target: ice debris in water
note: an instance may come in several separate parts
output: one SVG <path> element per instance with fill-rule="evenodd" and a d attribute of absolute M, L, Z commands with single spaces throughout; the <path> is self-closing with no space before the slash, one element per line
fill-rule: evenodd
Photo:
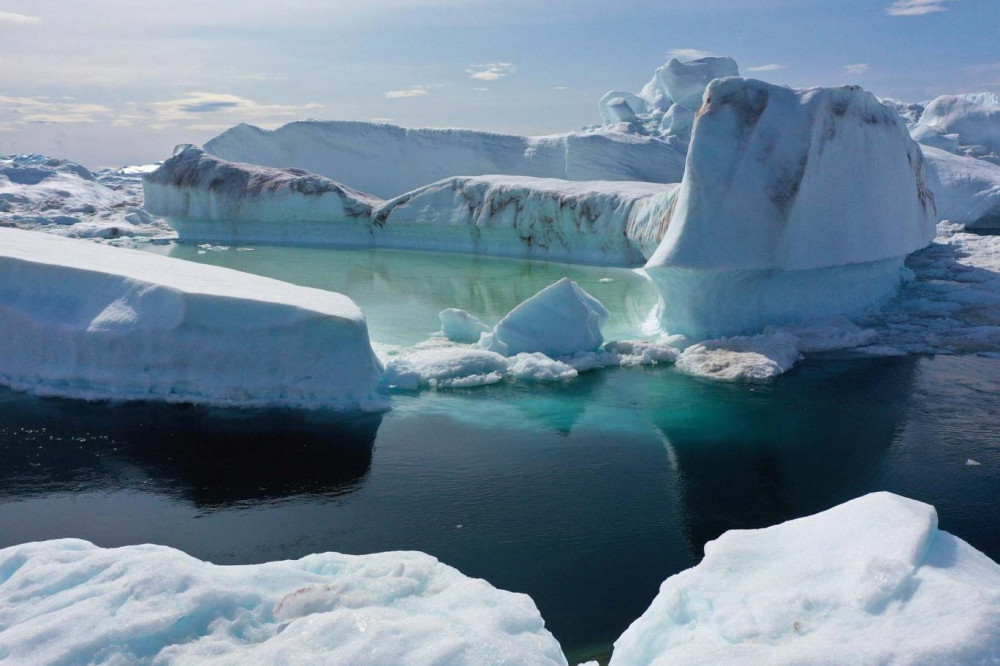
<path fill-rule="evenodd" d="M 454 342 L 469 343 L 477 342 L 482 333 L 489 331 L 489 327 L 474 316 L 463 310 L 455 308 L 448 308 L 438 313 L 442 324 L 441 334 L 446 338 Z"/>

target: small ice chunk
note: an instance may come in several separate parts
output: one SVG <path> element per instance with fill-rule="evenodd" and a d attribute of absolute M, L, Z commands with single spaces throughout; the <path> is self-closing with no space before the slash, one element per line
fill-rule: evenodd
<path fill-rule="evenodd" d="M 441 388 L 456 388 L 488 385 L 501 381 L 507 369 L 507 358 L 491 351 L 461 347 L 448 347 L 444 348 L 418 350 L 395 357 L 388 361 L 382 379 L 383 385 L 410 390 L 415 390 L 422 386 L 431 386 Z"/>
<path fill-rule="evenodd" d="M 733 380 L 767 380 L 782 374 L 792 368 L 800 356 L 797 337 L 783 330 L 752 336 L 740 336 L 706 341 L 690 346 L 679 355 L 676 362 L 677 368 L 689 374 L 716 379 Z"/>
<path fill-rule="evenodd" d="M 454 342 L 469 343 L 477 342 L 482 333 L 490 331 L 489 327 L 474 316 L 463 310 L 455 308 L 449 308 L 438 313 L 442 326 L 441 332 L 444 337 Z"/>
<path fill-rule="evenodd" d="M 516 307 L 503 318 L 490 333 L 483 335 L 477 346 L 509 356 L 525 352 L 540 352 L 550 357 L 557 358 L 596 349 L 604 342 L 600 327 L 609 318 L 609 313 L 600 302 L 581 288 L 577 283 L 565 277 L 539 292 Z"/>
<path fill-rule="evenodd" d="M 565 363 L 553 359 L 541 353 L 520 353 L 509 360 L 508 370 L 511 376 L 517 379 L 525 381 L 548 382 L 572 379 L 578 376 L 577 370 Z"/>
<path fill-rule="evenodd" d="M 980 466 L 981 464 L 980 462 L 970 458 L 966 460 L 965 465 L 968 466 Z"/>
<path fill-rule="evenodd" d="M 791 334 L 799 338 L 798 345 L 799 351 L 803 353 L 812 353 L 848 349 L 863 346 L 872 342 L 877 334 L 873 329 L 862 329 L 845 316 L 833 316 L 794 324 L 788 324 L 768 331 L 780 330 Z"/>

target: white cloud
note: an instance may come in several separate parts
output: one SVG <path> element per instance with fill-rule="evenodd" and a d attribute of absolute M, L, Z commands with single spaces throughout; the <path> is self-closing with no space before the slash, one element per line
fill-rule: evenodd
<path fill-rule="evenodd" d="M 690 48 L 682 48 L 670 50 L 667 56 L 684 60 L 689 60 L 707 57 L 714 55 L 712 52 Z"/>
<path fill-rule="evenodd" d="M 0 12 L 0 24 L 30 25 L 39 23 L 41 19 L 35 16 L 21 14 L 8 12 Z"/>
<path fill-rule="evenodd" d="M 113 110 L 103 105 L 62 101 L 52 101 L 48 96 L 36 96 L 22 97 L 0 96 L 0 111 L 8 121 L 20 124 L 44 124 L 87 123 L 94 122 Z"/>
<path fill-rule="evenodd" d="M 864 63 L 858 63 L 856 64 L 851 64 L 843 66 L 843 73 L 847 75 L 863 75 L 871 70 L 871 65 Z"/>
<path fill-rule="evenodd" d="M 553 89 L 554 90 L 560 91 L 569 90 L 569 86 L 554 86 Z"/>
<path fill-rule="evenodd" d="M 466 71 L 470 78 L 487 81 L 494 81 L 511 74 L 515 72 L 516 68 L 513 63 L 502 62 L 473 65 L 470 65 Z"/>
<path fill-rule="evenodd" d="M 384 92 L 384 96 L 389 99 L 393 99 L 410 98 L 425 95 L 428 93 L 427 89 L 423 86 L 411 86 L 410 88 L 406 89 L 393 90 Z"/>
<path fill-rule="evenodd" d="M 751 67 L 747 67 L 745 71 L 754 72 L 768 72 L 781 70 L 786 68 L 787 66 L 782 64 L 774 63 L 759 66 Z"/>
<path fill-rule="evenodd" d="M 923 15 L 936 12 L 947 11 L 946 3 L 950 0 L 895 0 L 886 10 L 887 13 L 894 16 L 910 16 Z"/>
<path fill-rule="evenodd" d="M 475 87 L 471 89 L 474 91 L 483 92 L 488 92 L 490 89 L 487 87 Z"/>

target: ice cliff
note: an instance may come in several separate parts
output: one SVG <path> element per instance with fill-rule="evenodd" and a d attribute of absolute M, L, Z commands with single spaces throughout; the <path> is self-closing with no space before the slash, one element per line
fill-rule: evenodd
<path fill-rule="evenodd" d="M 711 82 L 694 125 L 684 178 L 666 220 L 666 235 L 646 267 L 661 293 L 660 322 L 667 331 L 700 338 L 756 332 L 767 325 L 861 311 L 885 301 L 899 287 L 904 256 L 927 245 L 934 238 L 936 216 L 933 196 L 926 187 L 922 154 L 897 114 L 857 87 L 790 89 L 751 79 L 729 78 Z"/>
<path fill-rule="evenodd" d="M 372 409 L 385 407 L 374 394 L 382 370 L 370 346 L 366 322 L 359 308 L 345 295 L 297 286 L 232 270 L 28 231 L 0 228 L 0 384 L 41 394 L 92 399 L 159 400 L 243 406 L 279 405 L 344 409 Z"/>

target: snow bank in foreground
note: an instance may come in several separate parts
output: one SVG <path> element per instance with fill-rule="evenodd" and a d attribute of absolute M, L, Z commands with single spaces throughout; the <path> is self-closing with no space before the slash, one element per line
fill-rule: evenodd
<path fill-rule="evenodd" d="M 659 224 L 678 186 L 651 183 L 598 181 L 580 182 L 507 176 L 452 177 L 388 201 L 376 210 L 375 242 L 381 246 L 453 251 L 475 254 L 514 256 L 578 263 L 640 267 L 656 248 L 666 229 Z"/>
<path fill-rule="evenodd" d="M 270 166 L 301 168 L 387 199 L 448 177 L 499 174 L 575 180 L 621 180 L 666 183 L 679 182 L 684 168 L 684 149 L 657 138 L 602 129 L 538 137 L 532 137 L 459 129 L 410 129 L 393 125 L 346 121 L 296 121 L 271 131 L 244 124 L 232 128 L 204 144 L 205 151 L 226 160 Z"/>
<path fill-rule="evenodd" d="M 705 557 L 698 566 L 666 579 L 649 609 L 616 641 L 611 666 L 630 666 L 678 664 L 792 664 L 815 663 L 992 664 L 1000 652 L 1000 566 L 963 541 L 938 529 L 934 507 L 888 493 L 869 494 L 819 514 L 758 530 L 731 530 L 705 546 Z"/>
<path fill-rule="evenodd" d="M 69 539 L 20 545 L 0 550 L 0 659 L 9 664 L 86 663 L 294 664 L 411 665 L 444 664 L 565 665 L 565 658 L 529 596 L 498 590 L 482 580 L 471 578 L 421 552 L 394 552 L 355 556 L 324 552 L 297 560 L 240 566 L 220 566 L 203 562 L 171 548 L 149 545 L 102 549 L 82 540 Z"/>
<path fill-rule="evenodd" d="M 370 346 L 366 322 L 359 308 L 347 297 L 222 268 L 27 231 L 0 228 L 0 384 L 44 394 L 91 399 L 147 399 L 246 406 L 283 405 L 353 409 L 382 407 L 372 396 L 382 370 Z"/>
<path fill-rule="evenodd" d="M 923 144 L 956 153 L 984 159 L 1000 164 L 1000 93 L 975 93 L 973 94 L 940 96 L 927 104 L 917 123 L 912 129 L 912 137 Z"/>
<path fill-rule="evenodd" d="M 659 318 L 665 330 L 698 338 L 754 333 L 765 326 L 835 314 L 857 312 L 883 303 L 901 283 L 900 266 L 904 256 L 928 244 L 934 236 L 935 206 L 924 180 L 922 155 L 897 114 L 857 87 L 795 90 L 749 79 L 717 79 L 709 85 L 694 130 L 685 175 L 668 219 L 665 237 L 646 267 L 662 294 Z M 812 293 L 801 293 L 806 284 Z"/>
<path fill-rule="evenodd" d="M 1000 166 L 983 160 L 957 155 L 929 146 L 923 146 L 928 186 L 934 194 L 939 219 L 963 224 L 969 228 L 1000 228 Z"/>
<path fill-rule="evenodd" d="M 36 154 L 0 156 L 0 226 L 44 231 L 70 237 L 107 239 L 131 236 L 149 236 L 170 233 L 169 227 L 149 215 L 142 207 L 141 194 L 138 189 L 110 172 L 92 173 L 84 167 L 69 161 Z"/>
<path fill-rule="evenodd" d="M 542 290 L 513 309 L 488 333 L 484 333 L 477 345 L 482 348 L 497 352 L 505 356 L 511 356 L 522 353 L 540 352 L 550 357 L 559 357 L 596 350 L 603 342 L 601 327 L 607 320 L 610 314 L 599 301 L 585 291 L 576 283 L 566 277 Z"/>

